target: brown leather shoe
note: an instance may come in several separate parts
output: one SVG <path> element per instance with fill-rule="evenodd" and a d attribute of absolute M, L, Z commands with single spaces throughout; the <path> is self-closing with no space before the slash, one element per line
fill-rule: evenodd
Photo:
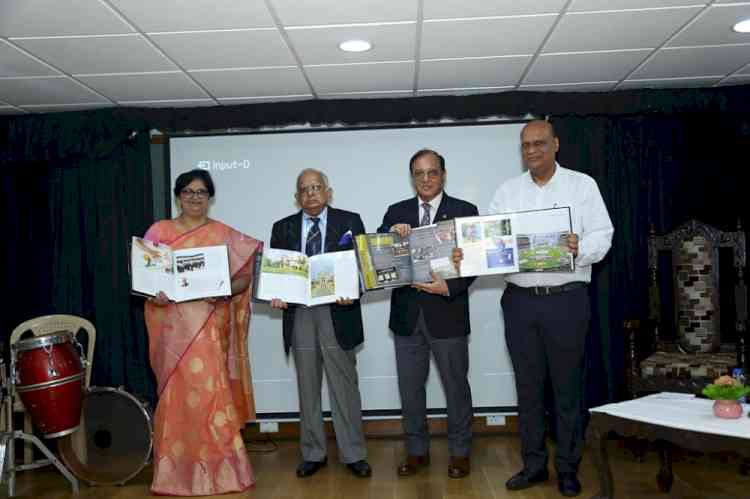
<path fill-rule="evenodd" d="M 401 463 L 397 469 L 397 474 L 400 476 L 410 476 L 416 474 L 419 468 L 428 466 L 430 462 L 429 454 L 423 456 L 415 455 L 408 455 L 405 461 Z"/>
<path fill-rule="evenodd" d="M 450 457 L 450 463 L 448 469 L 448 474 L 450 478 L 460 479 L 465 477 L 470 474 L 470 457 Z"/>

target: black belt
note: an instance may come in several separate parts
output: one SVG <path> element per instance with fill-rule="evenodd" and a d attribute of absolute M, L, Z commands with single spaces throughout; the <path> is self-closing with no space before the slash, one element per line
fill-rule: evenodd
<path fill-rule="evenodd" d="M 522 287 L 509 282 L 507 283 L 507 287 L 532 294 L 538 296 L 544 296 L 557 294 L 586 287 L 588 283 L 580 281 L 576 281 L 557 286 L 542 286 Z"/>

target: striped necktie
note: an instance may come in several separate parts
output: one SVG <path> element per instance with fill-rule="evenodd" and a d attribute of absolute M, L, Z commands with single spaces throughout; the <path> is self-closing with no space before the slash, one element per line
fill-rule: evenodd
<path fill-rule="evenodd" d="M 307 256 L 312 256 L 321 253 L 321 246 L 322 239 L 319 224 L 320 218 L 316 217 L 310 217 L 310 219 L 313 223 L 308 232 L 306 240 L 306 246 L 305 251 Z"/>
<path fill-rule="evenodd" d="M 431 212 L 431 206 L 429 203 L 425 202 L 421 205 L 424 211 L 420 224 L 420 226 L 423 226 L 430 225 L 431 221 L 431 216 L 430 210 Z"/>

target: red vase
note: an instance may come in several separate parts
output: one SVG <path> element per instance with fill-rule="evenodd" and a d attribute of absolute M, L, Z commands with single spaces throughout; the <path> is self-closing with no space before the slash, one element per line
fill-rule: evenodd
<path fill-rule="evenodd" d="M 715 400 L 713 406 L 713 411 L 716 416 L 720 418 L 731 419 L 737 419 L 741 417 L 743 412 L 742 405 L 736 400 Z"/>

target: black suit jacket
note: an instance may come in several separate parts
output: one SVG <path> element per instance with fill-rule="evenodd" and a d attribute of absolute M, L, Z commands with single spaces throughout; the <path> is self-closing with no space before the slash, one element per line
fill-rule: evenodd
<path fill-rule="evenodd" d="M 344 251 L 353 249 L 353 236 L 366 232 L 359 214 L 337 209 L 328 206 L 324 252 Z M 350 350 L 363 342 L 363 328 L 360 304 L 359 300 L 355 300 L 352 305 L 342 305 L 334 304 L 330 305 L 331 314 L 337 340 L 342 349 Z M 271 248 L 299 251 L 305 251 L 301 248 L 302 210 L 297 213 L 289 216 L 274 223 L 270 243 Z M 291 345 L 294 322 L 294 310 L 296 306 L 291 304 L 283 313 L 283 333 L 285 352 L 289 353 Z M 338 244 L 342 237 L 347 231 L 351 231 L 352 237 L 343 245 Z"/>
<path fill-rule="evenodd" d="M 422 310 L 430 335 L 437 338 L 447 338 L 468 335 L 470 331 L 468 289 L 475 277 L 448 279 L 449 296 L 442 296 L 423 292 L 411 287 L 402 287 L 392 290 L 389 328 L 397 335 L 411 335 L 415 330 L 420 310 Z M 392 205 L 388 208 L 378 232 L 389 232 L 392 226 L 399 223 L 405 223 L 415 227 L 419 226 L 419 213 L 417 197 L 414 197 Z M 478 215 L 477 207 L 470 203 L 444 194 L 434 218 L 435 222 L 460 217 Z"/>

